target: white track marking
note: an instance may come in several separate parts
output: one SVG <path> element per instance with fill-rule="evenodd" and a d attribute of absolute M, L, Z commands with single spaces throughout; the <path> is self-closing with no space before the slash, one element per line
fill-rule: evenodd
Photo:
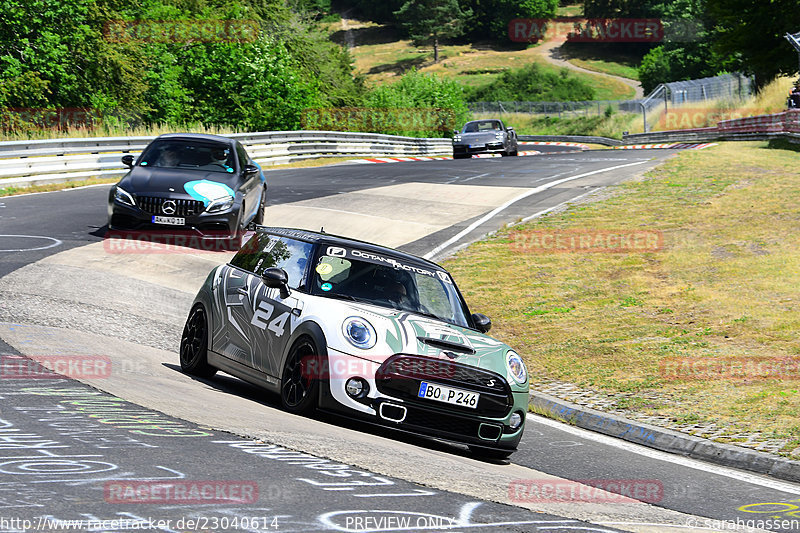
<path fill-rule="evenodd" d="M 578 436 L 587 440 L 593 441 L 647 457 L 683 466 L 712 474 L 726 477 L 747 483 L 788 493 L 800 495 L 800 486 L 786 482 L 771 479 L 757 474 L 753 474 L 703 462 L 698 460 L 653 449 L 573 426 L 540 416 L 535 416 L 529 414 L 528 419 L 535 423 L 539 423 Z"/>
<path fill-rule="evenodd" d="M 0 249 L 0 252 L 20 252 L 42 250 L 52 248 L 61 245 L 62 241 L 58 239 L 50 237 L 45 236 L 23 235 L 0 235 L 0 238 L 6 237 L 15 238 L 22 238 L 35 239 L 48 240 L 53 242 L 45 246 L 41 246 L 29 248 L 15 249 Z"/>
<path fill-rule="evenodd" d="M 548 213 L 561 207 L 565 205 L 576 201 L 588 195 L 603 189 L 606 187 L 599 187 L 589 191 L 576 197 L 572 198 L 554 206 L 544 210 L 538 212 L 534 214 L 524 218 L 518 222 L 509 225 L 513 226 L 524 223 Z"/>
<path fill-rule="evenodd" d="M 648 161 L 646 160 L 597 170 L 556 180 L 529 190 L 515 198 L 508 201 L 488 213 L 457 234 L 435 248 L 423 256 L 426 259 L 430 259 L 474 230 L 478 227 L 498 214 L 513 204 L 532 195 L 566 182 L 613 170 L 642 164 Z"/>

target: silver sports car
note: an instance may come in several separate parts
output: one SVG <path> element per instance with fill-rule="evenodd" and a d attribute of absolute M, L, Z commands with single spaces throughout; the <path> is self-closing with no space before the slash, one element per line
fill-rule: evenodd
<path fill-rule="evenodd" d="M 499 153 L 504 156 L 518 156 L 518 143 L 516 133 L 512 127 L 506 127 L 500 119 L 487 119 L 467 122 L 461 131 L 456 131 L 453 140 L 453 159 L 468 158 L 473 154 L 486 153 Z"/>

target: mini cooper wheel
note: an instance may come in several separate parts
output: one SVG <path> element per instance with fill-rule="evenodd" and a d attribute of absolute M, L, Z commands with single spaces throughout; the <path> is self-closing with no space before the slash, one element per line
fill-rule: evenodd
<path fill-rule="evenodd" d="M 308 414 L 316 408 L 319 396 L 319 374 L 320 366 L 316 364 L 320 359 L 315 343 L 311 338 L 304 336 L 297 340 L 290 351 L 283 369 L 281 383 L 281 401 L 285 410 L 297 414 Z"/>
<path fill-rule="evenodd" d="M 216 375 L 217 369 L 208 364 L 207 357 L 207 323 L 205 310 L 203 306 L 198 304 L 191 311 L 183 331 L 180 347 L 180 364 L 183 372 L 200 377 L 208 378 Z"/>

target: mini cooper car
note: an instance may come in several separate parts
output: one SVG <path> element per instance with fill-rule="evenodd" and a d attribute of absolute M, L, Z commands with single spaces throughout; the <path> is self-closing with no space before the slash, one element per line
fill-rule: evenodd
<path fill-rule="evenodd" d="M 251 160 L 241 143 L 229 138 L 214 135 L 181 133 L 161 135 L 151 142 L 134 162 L 134 155 L 123 155 L 122 162 L 131 169 L 110 191 L 108 202 L 108 229 L 130 231 L 168 230 L 178 232 L 186 232 L 206 238 L 237 239 L 250 222 L 262 223 L 266 197 L 267 184 L 261 168 Z"/>
<path fill-rule="evenodd" d="M 489 119 L 467 122 L 461 131 L 455 131 L 453 139 L 453 159 L 468 158 L 474 154 L 487 153 L 499 153 L 504 156 L 518 156 L 518 142 L 516 133 L 512 127 L 506 127 L 500 119 Z"/>
<path fill-rule="evenodd" d="M 315 232 L 258 226 L 254 235 L 229 262 L 213 269 L 194 300 L 180 342 L 180 364 L 184 372 L 206 378 L 221 370 L 279 394 L 285 410 L 304 414 L 318 408 L 409 432 L 466 444 L 475 454 L 504 459 L 515 450 L 523 432 L 529 396 L 528 373 L 521 357 L 505 344 L 486 335 L 492 322 L 482 314 L 471 314 L 452 277 L 438 265 L 418 257 L 373 244 Z"/>

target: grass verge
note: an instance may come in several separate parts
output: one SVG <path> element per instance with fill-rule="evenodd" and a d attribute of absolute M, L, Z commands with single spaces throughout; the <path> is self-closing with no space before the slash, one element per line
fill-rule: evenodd
<path fill-rule="evenodd" d="M 513 126 L 519 135 L 577 135 L 600 136 L 618 139 L 622 139 L 622 132 L 638 133 L 642 131 L 641 119 L 638 115 L 613 113 L 608 116 L 603 115 L 587 116 L 576 116 L 559 118 L 555 116 L 548 117 L 521 113 L 508 113 L 504 114 L 488 113 L 474 113 L 475 119 L 494 118 L 501 118 L 505 124 Z"/>
<path fill-rule="evenodd" d="M 800 233 L 796 202 L 800 189 L 796 176 L 797 152 L 769 149 L 766 143 L 727 143 L 701 151 L 684 151 L 640 180 L 620 184 L 603 201 L 577 206 L 518 227 L 514 231 L 654 230 L 663 233 L 663 250 L 646 253 L 521 253 L 512 246 L 516 237 L 508 230 L 475 244 L 445 262 L 474 308 L 494 318 L 493 334 L 518 349 L 528 364 L 533 385 L 554 379 L 628 398 L 623 407 L 642 414 L 665 416 L 678 422 L 731 424 L 742 431 L 758 431 L 764 436 L 800 441 L 800 338 L 800 296 L 800 255 L 792 237 Z M 704 374 L 678 373 L 678 379 L 664 369 L 676 357 L 698 365 L 717 364 L 736 369 L 738 360 L 768 359 L 768 368 L 782 370 L 779 375 L 761 373 L 762 367 L 743 366 L 741 371 Z"/>

